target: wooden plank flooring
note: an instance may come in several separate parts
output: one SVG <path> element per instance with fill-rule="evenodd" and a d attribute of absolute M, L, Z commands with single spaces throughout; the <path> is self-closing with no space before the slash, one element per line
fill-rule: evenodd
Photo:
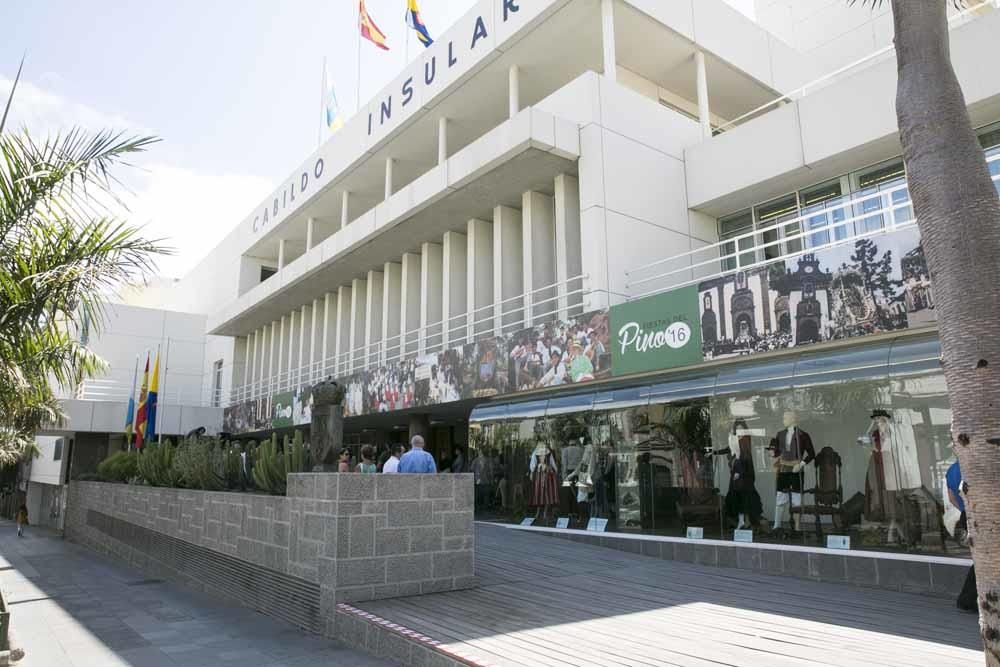
<path fill-rule="evenodd" d="M 876 590 L 816 583 L 737 570 L 708 568 L 646 557 L 489 525 L 477 526 L 477 571 L 482 587 L 465 591 L 358 604 L 366 611 L 425 634 L 488 665 L 600 665 L 755 666 L 818 665 L 938 666 L 982 664 L 976 616 L 958 613 L 948 600 Z"/>

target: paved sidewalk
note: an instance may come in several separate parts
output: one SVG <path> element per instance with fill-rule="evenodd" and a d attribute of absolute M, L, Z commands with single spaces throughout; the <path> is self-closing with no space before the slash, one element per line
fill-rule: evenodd
<path fill-rule="evenodd" d="M 17 667 L 110 667 L 121 665 L 148 667 L 248 666 L 301 667 L 308 665 L 369 666 L 393 664 L 305 633 L 290 625 L 246 609 L 219 603 L 175 584 L 148 578 L 138 571 L 106 559 L 60 538 L 55 532 L 29 527 L 24 538 L 18 540 L 13 523 L 0 520 L 0 583 L 11 604 L 13 634 L 27 654 Z"/>

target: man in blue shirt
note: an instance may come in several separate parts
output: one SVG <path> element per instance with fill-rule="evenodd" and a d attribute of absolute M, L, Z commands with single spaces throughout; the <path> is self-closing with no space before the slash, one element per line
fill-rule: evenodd
<path fill-rule="evenodd" d="M 398 473 L 417 473 L 432 474 L 437 473 L 437 467 L 434 459 L 432 455 L 424 450 L 424 440 L 422 436 L 415 434 L 411 440 L 411 449 L 403 455 L 399 462 Z"/>

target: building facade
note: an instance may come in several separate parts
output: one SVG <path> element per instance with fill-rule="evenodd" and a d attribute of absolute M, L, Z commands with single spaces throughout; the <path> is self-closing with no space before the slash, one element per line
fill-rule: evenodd
<path fill-rule="evenodd" d="M 666 3 L 649 0 L 482 0 L 261 202 L 170 295 L 174 307 L 206 314 L 204 376 L 218 374 L 224 397 L 223 431 L 247 437 L 309 425 L 311 384 L 330 376 L 346 386 L 345 425 L 351 445 L 387 446 L 421 432 L 438 457 L 477 474 L 477 508 L 482 518 L 663 535 L 744 538 L 824 547 L 831 536 L 847 538 L 853 547 L 968 555 L 943 529 L 950 412 L 939 359 L 933 291 L 908 195 L 894 112 L 895 64 L 881 41 L 887 16 L 837 3 L 758 3 L 756 23 L 720 0 Z M 993 174 L 1000 180 L 1000 75 L 981 66 L 1000 24 L 995 1 L 952 15 L 953 59 Z M 826 33 L 810 28 L 827 13 L 846 29 Z"/>

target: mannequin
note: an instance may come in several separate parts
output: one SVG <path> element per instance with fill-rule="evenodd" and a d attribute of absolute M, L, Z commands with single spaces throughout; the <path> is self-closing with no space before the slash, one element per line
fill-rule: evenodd
<path fill-rule="evenodd" d="M 590 497 L 594 490 L 593 470 L 594 464 L 594 449 L 592 443 L 586 443 L 575 469 L 566 476 L 565 483 L 576 482 L 576 501 L 581 523 L 592 514 L 589 504 Z"/>
<path fill-rule="evenodd" d="M 911 453 L 904 448 L 894 428 L 892 415 L 885 410 L 877 409 L 871 413 L 871 424 L 861 442 L 872 447 L 865 484 L 865 518 L 870 521 L 889 521 L 887 539 L 889 543 L 903 541 L 907 538 L 898 522 L 898 511 L 902 498 L 899 493 L 920 486 L 919 466 L 915 450 Z"/>
<path fill-rule="evenodd" d="M 531 491 L 530 505 L 536 508 L 536 520 L 542 516 L 548 519 L 552 506 L 558 504 L 557 468 L 555 459 L 549 446 L 544 443 L 539 443 L 533 451 L 529 465 L 529 475 L 532 484 Z"/>
<path fill-rule="evenodd" d="M 729 485 L 725 503 L 727 515 L 737 517 L 736 530 L 751 528 L 758 522 L 762 512 L 760 499 L 755 487 L 755 472 L 753 463 L 750 432 L 745 421 L 740 419 L 734 422 L 728 448 L 724 450 L 715 450 L 716 455 L 724 454 L 728 456 L 730 474 Z"/>
<path fill-rule="evenodd" d="M 771 441 L 770 448 L 774 457 L 773 466 L 777 475 L 776 484 L 776 501 L 773 528 L 778 529 L 783 522 L 785 506 L 789 504 L 789 512 L 792 516 L 795 531 L 799 531 L 801 515 L 790 511 L 795 507 L 802 507 L 802 469 L 816 458 L 811 436 L 798 426 L 798 414 L 793 410 L 786 410 L 783 415 L 784 428 Z"/>

